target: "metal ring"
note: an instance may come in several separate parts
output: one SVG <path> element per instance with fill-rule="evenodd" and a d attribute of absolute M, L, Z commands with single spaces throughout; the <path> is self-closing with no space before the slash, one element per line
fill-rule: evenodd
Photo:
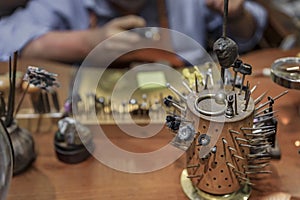
<path fill-rule="evenodd" d="M 292 79 L 291 75 L 288 71 L 284 73 L 283 71 L 281 74 L 280 69 L 281 71 L 280 67 L 287 64 L 294 64 L 300 65 L 300 58 L 296 57 L 284 57 L 286 58 L 282 58 L 275 60 L 271 67 L 271 79 L 276 83 L 287 88 L 296 89 L 300 89 L 300 78 L 298 79 Z"/>
<path fill-rule="evenodd" d="M 195 102 L 194 106 L 197 111 L 202 114 L 211 116 L 220 115 L 224 113 L 226 109 L 228 104 L 226 99 L 224 99 L 224 109 L 217 111 L 207 111 L 200 108 L 199 108 L 198 104 L 203 100 L 208 99 L 215 99 L 215 94 L 205 94 L 205 95 L 198 97 L 195 101 Z"/>

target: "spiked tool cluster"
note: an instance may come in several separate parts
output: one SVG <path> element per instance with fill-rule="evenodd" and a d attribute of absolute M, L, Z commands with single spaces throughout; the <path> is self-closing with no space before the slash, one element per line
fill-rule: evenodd
<path fill-rule="evenodd" d="M 198 85 L 187 89 L 191 92 L 185 96 L 169 84 L 166 86 L 180 98 L 169 96 L 164 99 L 164 104 L 172 110 L 166 119 L 166 124 L 175 134 L 172 144 L 177 147 L 187 151 L 187 177 L 191 180 L 192 184 L 197 190 L 216 195 L 223 195 L 235 193 L 245 186 L 253 185 L 251 178 L 259 174 L 268 174 L 272 172 L 268 169 L 270 158 L 279 157 L 280 153 L 274 153 L 276 142 L 277 122 L 273 105 L 275 101 L 287 93 L 286 91 L 273 98 L 270 95 L 264 103 L 260 103 L 266 95 L 265 92 L 255 100 L 251 98 L 251 94 L 257 87 L 250 88 L 249 82 L 244 86 L 238 88 L 234 85 L 209 85 L 205 82 L 203 86 L 195 81 Z"/>
<path fill-rule="evenodd" d="M 192 199 L 212 199 L 206 196 L 221 197 L 226 196 L 226 199 L 244 199 L 250 196 L 250 186 L 254 185 L 251 179 L 259 174 L 270 174 L 271 172 L 268 168 L 270 159 L 274 156 L 272 151 L 276 145 L 277 122 L 274 114 L 273 107 L 275 100 L 285 95 L 287 91 L 273 98 L 269 96 L 266 102 L 259 104 L 267 93 L 264 93 L 256 99 L 252 99 L 251 94 L 255 91 L 256 85 L 251 90 L 249 82 L 245 85 L 246 75 L 251 75 L 252 71 L 252 66 L 238 59 L 237 46 L 232 40 L 226 37 L 226 32 L 224 29 L 223 36 L 214 44 L 214 49 L 219 61 L 221 68 L 221 83 L 214 85 L 212 80 L 209 85 L 207 78 L 200 83 L 195 76 L 194 86 L 190 87 L 184 80 L 183 84 L 187 89 L 188 93 L 185 95 L 169 84 L 167 86 L 178 98 L 170 96 L 166 97 L 164 101 L 165 105 L 172 110 L 171 114 L 167 116 L 167 126 L 176 134 L 171 143 L 175 146 L 187 151 L 187 157 L 185 173 L 188 180 L 193 188 L 193 194 L 186 194 Z M 234 74 L 234 79 L 231 85 L 224 84 L 225 77 L 225 69 L 230 70 L 231 67 Z M 236 78 L 239 73 L 242 77 L 242 82 L 240 86 L 236 86 Z M 228 1 L 225 0 L 225 14 L 224 18 L 227 18 Z M 209 69 L 216 65 L 213 63 L 208 63 Z M 184 191 L 189 191 L 185 187 L 182 181 Z M 211 77 L 217 77 L 210 71 L 210 72 Z"/>
<path fill-rule="evenodd" d="M 52 101 L 55 109 L 58 113 L 60 109 L 57 92 L 56 93 L 55 88 L 59 87 L 60 85 L 56 78 L 57 78 L 57 74 L 51 73 L 41 68 L 32 66 L 28 66 L 28 67 L 23 79 L 27 84 L 24 91 L 16 110 L 16 114 L 17 114 L 23 101 L 26 94 L 29 91 L 29 87 L 32 86 L 39 89 L 37 94 L 31 95 L 31 99 L 34 110 L 37 113 L 49 113 L 51 109 L 50 106 L 48 95 L 48 93 L 50 93 L 52 97 Z"/>

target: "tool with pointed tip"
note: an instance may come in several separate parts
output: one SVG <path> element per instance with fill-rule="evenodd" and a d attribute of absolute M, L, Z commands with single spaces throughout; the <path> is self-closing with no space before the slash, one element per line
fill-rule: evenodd
<path fill-rule="evenodd" d="M 199 93 L 198 80 L 196 73 L 195 75 L 195 87 L 196 93 Z"/>
<path fill-rule="evenodd" d="M 204 175 L 200 174 L 202 175 L 188 175 L 187 178 L 200 178 Z"/>
<path fill-rule="evenodd" d="M 173 99 L 173 97 L 169 95 L 168 97 L 164 98 L 164 103 L 167 107 L 171 107 L 172 106 L 182 111 L 185 111 L 185 108 Z"/>
<path fill-rule="evenodd" d="M 245 95 L 244 96 L 244 100 L 247 100 L 248 94 L 250 98 L 249 92 L 251 92 L 250 89 L 250 85 L 249 81 L 247 81 L 246 86 Z"/>
<path fill-rule="evenodd" d="M 234 91 L 237 77 L 237 73 L 239 72 L 240 68 L 243 63 L 242 60 L 238 59 L 234 62 L 233 66 L 234 76 L 234 77 L 232 85 L 232 91 Z"/>
<path fill-rule="evenodd" d="M 288 93 L 288 90 L 285 91 L 281 93 L 275 97 L 260 105 L 255 109 L 258 110 L 268 104 L 272 101 L 274 101 L 278 99 Z"/>
<path fill-rule="evenodd" d="M 238 115 L 238 108 L 237 104 L 238 106 L 237 98 L 237 94 L 236 93 L 234 94 L 235 100 L 234 98 L 235 111 L 235 115 Z"/>
<path fill-rule="evenodd" d="M 205 80 L 204 90 L 207 90 L 208 86 L 208 82 L 209 74 L 207 72 Z"/>
<path fill-rule="evenodd" d="M 184 101 L 186 101 L 186 97 L 180 92 L 169 83 L 166 83 L 166 87 L 170 89 L 171 90 L 176 94 Z"/>
<path fill-rule="evenodd" d="M 185 81 L 182 81 L 182 83 L 189 92 L 190 93 L 194 92 L 192 90 Z"/>
<path fill-rule="evenodd" d="M 272 116 L 274 114 L 278 112 L 279 111 L 273 111 L 271 112 L 266 112 L 262 114 L 260 113 L 259 115 L 255 115 L 255 118 L 263 118 L 268 116 Z"/>
<path fill-rule="evenodd" d="M 228 11 L 228 0 L 224 0 L 224 7 L 223 26 L 223 32 L 222 37 L 217 40 L 214 44 L 213 46 L 213 50 L 216 54 L 220 65 L 221 65 L 221 77 L 222 79 L 221 86 L 222 88 L 225 82 L 225 69 L 231 67 L 238 57 L 238 47 L 236 43 L 231 39 L 226 36 L 227 25 Z"/>
<path fill-rule="evenodd" d="M 195 164 L 197 165 L 190 165 L 186 167 L 188 168 L 197 168 L 201 165 L 199 164 Z"/>
<path fill-rule="evenodd" d="M 265 92 L 263 93 L 258 97 L 254 100 L 254 104 L 257 105 L 259 103 L 260 103 L 267 93 L 268 92 Z"/>
<path fill-rule="evenodd" d="M 251 92 L 249 91 L 251 90 L 246 90 L 249 92 L 246 92 L 247 94 L 245 105 L 245 107 L 243 111 L 246 111 L 248 107 L 250 99 Z"/>
<path fill-rule="evenodd" d="M 244 64 L 246 63 L 242 64 L 239 70 L 239 71 L 242 75 L 242 81 L 239 94 L 241 94 L 243 87 L 246 74 L 247 75 L 251 75 L 252 73 L 252 66 L 248 64 Z"/>
<path fill-rule="evenodd" d="M 58 98 L 58 95 L 56 91 L 53 91 L 49 94 L 51 94 L 53 104 L 56 111 L 59 112 L 60 110 L 60 106 Z"/>

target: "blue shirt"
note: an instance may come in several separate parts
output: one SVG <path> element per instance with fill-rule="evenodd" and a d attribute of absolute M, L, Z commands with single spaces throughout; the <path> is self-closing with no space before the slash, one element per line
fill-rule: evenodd
<path fill-rule="evenodd" d="M 16 51 L 21 51 L 24 46 L 29 42 L 45 34 L 50 31 L 57 30 L 81 30 L 89 28 L 89 10 L 92 10 L 98 17 L 98 25 L 101 26 L 110 20 L 121 15 L 105 0 L 31 0 L 25 8 L 19 8 L 11 15 L 0 19 L 0 60 L 6 60 Z M 206 49 L 208 33 L 216 39 L 221 36 L 222 30 L 222 16 L 206 7 L 204 0 L 166 0 L 166 6 L 169 22 L 169 28 L 187 35 L 196 41 Z M 248 40 L 243 40 L 232 36 L 230 37 L 238 43 L 240 52 L 244 52 L 253 48 L 261 38 L 266 24 L 267 15 L 264 9 L 253 1 L 245 1 L 245 8 L 254 15 L 257 25 L 257 29 L 252 38 Z M 148 0 L 143 8 L 138 14 L 146 20 L 148 26 L 159 26 L 159 21 L 157 11 L 156 0 Z M 198 53 L 180 41 L 174 39 L 173 44 L 175 51 L 180 51 L 184 53 L 187 59 L 190 59 L 196 62 Z"/>

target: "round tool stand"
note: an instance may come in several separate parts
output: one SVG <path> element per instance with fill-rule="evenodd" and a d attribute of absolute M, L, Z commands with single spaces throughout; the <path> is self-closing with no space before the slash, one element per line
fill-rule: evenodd
<path fill-rule="evenodd" d="M 247 107 L 245 107 L 245 93 L 238 94 L 238 91 L 223 90 L 224 91 L 218 90 L 211 91 L 205 90 L 195 95 L 190 95 L 187 99 L 187 104 L 188 112 L 192 113 L 195 118 L 199 118 L 199 124 L 193 141 L 187 152 L 187 167 L 183 171 L 181 177 L 181 184 L 186 195 L 191 199 L 247 199 L 250 195 L 251 190 L 249 185 L 250 179 L 247 173 L 247 167 L 251 161 L 247 156 L 250 154 L 249 137 L 244 129 L 253 127 L 254 107 L 254 103 L 251 97 L 248 101 Z M 228 111 L 230 106 L 228 102 L 228 95 L 237 95 L 237 110 Z"/>
<path fill-rule="evenodd" d="M 90 153 L 87 149 L 92 150 L 90 149 L 94 149 L 94 144 L 92 138 L 84 145 L 83 144 L 75 145 L 70 145 L 66 143 L 61 134 L 59 131 L 57 131 L 54 138 L 54 145 L 57 158 L 61 161 L 67 163 L 72 164 L 76 164 L 82 162 L 87 159 L 90 155 Z"/>

